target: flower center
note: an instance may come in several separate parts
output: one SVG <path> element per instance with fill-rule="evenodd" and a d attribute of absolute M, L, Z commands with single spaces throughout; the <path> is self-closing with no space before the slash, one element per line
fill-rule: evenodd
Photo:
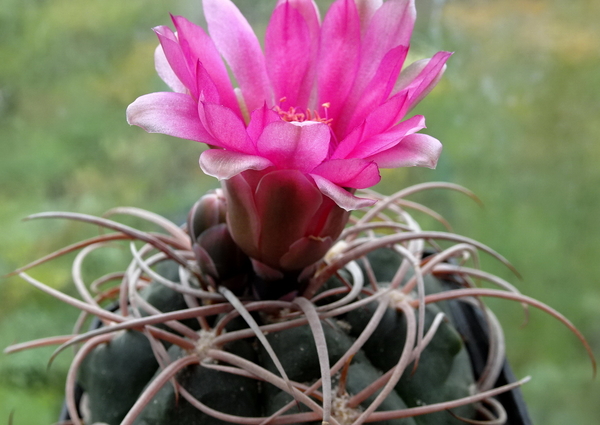
<path fill-rule="evenodd" d="M 327 111 L 330 106 L 329 102 L 321 104 L 325 112 L 325 116 L 321 117 L 318 111 L 307 108 L 304 111 L 296 107 L 289 107 L 286 111 L 279 106 L 277 104 L 274 109 L 284 121 L 291 122 L 302 122 L 311 121 L 323 123 L 331 126 L 332 119 L 327 117 Z M 280 101 L 280 105 L 287 101 L 284 96 Z"/>

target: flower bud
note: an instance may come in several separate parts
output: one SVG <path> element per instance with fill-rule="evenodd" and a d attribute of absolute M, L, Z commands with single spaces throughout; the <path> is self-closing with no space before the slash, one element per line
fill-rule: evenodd
<path fill-rule="evenodd" d="M 192 243 L 192 248 L 199 266 L 203 272 L 235 292 L 242 294 L 246 287 L 248 272 L 252 269 L 250 260 L 232 239 L 226 224 L 226 201 L 221 188 L 203 195 L 193 206 L 188 216 L 188 230 Z"/>
<path fill-rule="evenodd" d="M 221 284 L 236 292 L 243 291 L 247 282 L 248 272 L 252 269 L 250 260 L 242 251 L 233 240 L 225 223 L 221 223 L 211 227 L 203 232 L 198 238 L 198 242 L 194 245 L 193 249 L 200 266 L 204 270 Z"/>
<path fill-rule="evenodd" d="M 226 202 L 222 190 L 217 189 L 202 196 L 193 206 L 188 216 L 188 232 L 194 244 L 199 237 L 205 230 L 222 223 L 226 223 Z"/>

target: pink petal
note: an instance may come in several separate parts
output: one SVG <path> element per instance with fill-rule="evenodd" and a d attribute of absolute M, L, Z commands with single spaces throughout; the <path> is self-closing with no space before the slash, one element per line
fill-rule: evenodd
<path fill-rule="evenodd" d="M 377 201 L 369 199 L 356 197 L 346 190 L 340 187 L 328 180 L 316 174 L 311 174 L 311 177 L 314 179 L 317 186 L 322 193 L 334 201 L 338 206 L 347 211 L 350 211 L 371 206 Z"/>
<path fill-rule="evenodd" d="M 196 65 L 196 79 L 199 90 L 198 96 L 201 101 L 210 103 L 219 104 L 221 103 L 221 100 L 218 89 L 216 85 L 200 61 Z"/>
<path fill-rule="evenodd" d="M 247 170 L 262 170 L 274 165 L 267 159 L 262 157 L 249 155 L 241 153 L 222 150 L 220 149 L 210 149 L 205 151 L 201 154 L 199 162 L 202 170 L 205 174 L 215 177 L 220 180 L 228 179 Z"/>
<path fill-rule="evenodd" d="M 338 144 L 330 157 L 330 160 L 347 158 L 348 156 L 364 138 L 363 136 L 365 132 L 366 123 L 364 122 L 359 126 L 354 128 L 352 132 L 348 135 L 340 142 Z"/>
<path fill-rule="evenodd" d="M 442 144 L 436 139 L 430 136 L 423 134 L 412 134 L 407 136 L 399 143 L 390 149 L 379 153 L 368 158 L 370 160 L 374 161 L 382 168 L 391 168 L 417 166 L 431 168 L 435 168 L 442 149 Z"/>
<path fill-rule="evenodd" d="M 256 143 L 257 151 L 263 156 L 271 160 L 278 168 L 299 170 L 303 172 L 309 172 L 325 159 L 329 149 L 330 133 L 329 127 L 325 124 L 309 121 L 301 122 L 292 122 L 278 121 L 267 125 Z"/>
<path fill-rule="evenodd" d="M 295 105 L 290 103 L 286 106 L 295 106 L 302 109 L 309 107 L 309 103 L 315 85 L 316 75 L 317 57 L 318 53 L 321 28 L 321 21 L 318 8 L 316 4 L 313 0 L 278 0 L 277 6 L 287 3 L 294 8 L 303 16 L 304 20 L 308 27 L 310 36 L 310 49 L 306 53 L 309 57 L 309 66 L 307 71 Z M 275 102 L 279 101 L 279 98 L 275 98 Z"/>
<path fill-rule="evenodd" d="M 228 63 L 238 83 L 249 111 L 252 111 L 262 106 L 265 101 L 271 105 L 272 97 L 263 54 L 259 43 L 251 27 L 236 6 L 229 0 L 203 0 L 204 10 L 210 33 L 218 49 Z"/>
<path fill-rule="evenodd" d="M 126 112 L 128 123 L 132 125 L 136 125 L 151 133 L 161 133 L 176 137 L 212 144 L 213 140 L 201 123 L 198 115 L 196 102 L 189 95 L 178 93 L 162 92 L 143 95 L 130 104 Z"/>
<path fill-rule="evenodd" d="M 323 22 L 317 69 L 318 81 L 318 94 L 319 104 L 330 102 L 329 116 L 334 119 L 333 125 L 335 129 L 335 119 L 341 110 L 355 78 L 359 60 L 360 50 L 360 21 L 354 0 L 337 0 L 330 8 Z"/>
<path fill-rule="evenodd" d="M 377 65 L 389 50 L 400 45 L 409 47 L 410 41 L 416 18 L 416 9 L 414 4 L 414 0 L 388 0 L 380 7 L 377 10 L 370 20 L 368 27 L 363 40 L 363 50 L 361 60 L 361 78 L 365 78 L 367 82 L 371 79 L 375 72 Z"/>
<path fill-rule="evenodd" d="M 447 60 L 452 54 L 451 52 L 438 52 L 429 60 L 424 68 L 410 84 L 401 91 L 408 92 L 408 101 L 405 107 L 405 113 L 418 103 L 427 94 L 432 90 L 440 79 L 445 69 L 445 64 Z"/>
<path fill-rule="evenodd" d="M 191 68 L 196 65 L 199 60 L 216 86 L 220 97 L 220 103 L 228 107 L 238 114 L 240 114 L 238 102 L 234 93 L 230 78 L 224 63 L 214 43 L 201 27 L 197 26 L 181 16 L 172 16 L 173 22 L 178 32 L 178 37 L 182 50 L 187 57 Z M 199 91 L 202 91 L 202 86 L 199 82 Z"/>
<path fill-rule="evenodd" d="M 375 13 L 370 20 L 362 42 L 361 59 L 356 81 L 351 91 L 362 93 L 374 77 L 382 60 L 390 50 L 399 46 L 404 46 L 408 48 L 416 17 L 416 11 L 413 0 L 387 0 Z"/>
<path fill-rule="evenodd" d="M 279 114 L 268 108 L 265 103 L 262 108 L 257 109 L 252 112 L 249 123 L 247 128 L 247 132 L 252 141 L 255 143 L 258 139 L 267 125 L 273 122 L 281 121 Z"/>
<path fill-rule="evenodd" d="M 220 105 L 201 102 L 197 105 L 201 121 L 205 128 L 213 137 L 214 145 L 225 149 L 252 155 L 257 153 L 253 143 L 247 134 L 244 123 L 230 108 Z"/>
<path fill-rule="evenodd" d="M 311 174 L 316 174 L 324 178 L 341 187 L 358 188 L 366 188 L 376 185 L 380 180 L 379 169 L 375 163 L 357 158 L 352 159 L 340 159 L 327 161 L 315 168 Z"/>
<path fill-rule="evenodd" d="M 425 121 L 423 116 L 417 115 L 400 123 L 387 131 L 362 140 L 347 156 L 350 158 L 366 158 L 392 147 L 397 144 L 408 135 L 425 128 Z"/>
<path fill-rule="evenodd" d="M 394 95 L 400 91 L 406 89 L 416 78 L 423 70 L 427 65 L 432 58 L 428 58 L 426 59 L 422 59 L 414 62 L 402 70 L 400 75 L 394 87 L 393 92 Z"/>
<path fill-rule="evenodd" d="M 155 63 L 155 68 L 159 76 L 174 92 L 181 93 L 186 93 L 187 89 L 183 83 L 179 79 L 174 72 L 168 62 L 163 49 L 160 43 L 156 48 L 154 57 Z"/>
<path fill-rule="evenodd" d="M 317 35 L 319 31 L 320 27 L 320 19 L 319 10 L 314 0 L 278 0 L 276 6 L 277 8 L 281 5 L 286 3 L 290 5 L 300 12 L 304 18 L 308 25 L 312 35 Z"/>
<path fill-rule="evenodd" d="M 163 26 L 153 28 L 158 37 L 163 50 L 169 64 L 174 73 L 177 77 L 195 98 L 197 98 L 197 88 L 195 80 L 195 76 L 189 66 L 188 61 L 183 52 L 176 37 L 170 28 Z"/>
<path fill-rule="evenodd" d="M 308 26 L 302 15 L 288 3 L 285 3 L 275 9 L 266 31 L 265 42 L 265 53 L 267 69 L 273 86 L 276 102 L 280 99 L 285 97 L 288 105 L 295 107 L 307 102 L 310 94 L 312 81 L 308 81 L 307 74 L 310 68 L 312 43 Z"/>
<path fill-rule="evenodd" d="M 369 137 L 380 133 L 386 131 L 404 117 L 406 108 L 406 104 L 408 101 L 408 94 L 404 92 L 401 92 L 392 97 L 372 111 L 365 119 L 365 137 Z"/>
<path fill-rule="evenodd" d="M 404 91 L 394 96 L 384 103 L 372 111 L 370 113 L 362 124 L 352 130 L 338 145 L 331 158 L 336 159 L 351 157 L 351 153 L 364 141 L 378 134 L 385 132 L 397 122 L 407 100 L 408 93 Z"/>
<path fill-rule="evenodd" d="M 360 17 L 361 27 L 361 31 L 363 35 L 367 28 L 369 23 L 378 8 L 379 9 L 382 5 L 384 0 L 355 0 L 357 7 L 358 13 Z"/>
<path fill-rule="evenodd" d="M 361 94 L 353 91 L 350 98 L 346 103 L 345 110 L 349 119 L 348 131 L 359 125 L 368 115 L 372 111 L 387 100 L 394 86 L 408 52 L 408 47 L 401 45 L 390 50 L 381 61 L 375 74 L 370 82 Z"/>

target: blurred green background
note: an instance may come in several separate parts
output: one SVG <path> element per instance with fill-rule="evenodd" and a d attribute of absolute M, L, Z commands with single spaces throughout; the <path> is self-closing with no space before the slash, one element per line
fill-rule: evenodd
<path fill-rule="evenodd" d="M 439 50 L 455 51 L 443 81 L 415 112 L 427 115 L 428 133 L 444 142 L 444 151 L 436 171 L 416 169 L 385 171 L 382 191 L 391 192 L 413 183 L 437 180 L 459 183 L 473 190 L 485 203 L 484 210 L 462 195 L 437 190 L 414 198 L 445 214 L 458 232 L 484 242 L 509 258 L 524 276 L 521 282 L 493 261 L 484 261 L 485 268 L 514 282 L 524 292 L 560 310 L 580 328 L 600 356 L 600 224 L 600 70 L 600 3 L 595 0 L 416 0 L 419 13 L 410 59 L 426 58 Z M 99 215 L 113 206 L 126 205 L 148 209 L 179 221 L 198 196 L 217 182 L 201 174 L 196 161 L 202 147 L 197 143 L 148 134 L 125 123 L 125 107 L 139 95 L 165 89 L 153 69 L 153 51 L 157 43 L 150 27 L 169 23 L 169 12 L 201 22 L 200 0 L 51 0 L 0 0 L 0 275 L 67 244 L 95 234 L 97 229 L 81 224 L 58 221 L 20 222 L 26 215 L 47 210 L 65 210 Z M 535 423 L 547 425 L 592 424 L 600 417 L 600 390 L 581 345 L 563 326 L 548 316 L 533 310 L 529 324 L 522 329 L 523 314 L 518 306 L 506 301 L 489 301 L 505 326 L 509 358 L 518 376 L 532 375 L 534 380 L 522 388 Z M 45 365 L 53 349 L 42 349 L 0 357 L 0 424 L 14 411 L 14 425 L 51 424 L 57 419 L 70 352 L 61 355 L 48 372 Z M 0 347 L 34 338 L 69 333 L 77 313 L 15 278 L 0 280 Z M 60 290 L 73 293 L 70 275 L 72 256 L 35 269 L 32 275 Z M 275 1 L 237 1 L 260 34 Z M 121 267 L 118 250 L 94 258 L 85 271 L 91 275 Z"/>

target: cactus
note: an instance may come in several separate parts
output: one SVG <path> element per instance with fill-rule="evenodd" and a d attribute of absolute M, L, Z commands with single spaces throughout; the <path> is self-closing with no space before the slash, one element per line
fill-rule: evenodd
<path fill-rule="evenodd" d="M 439 187 L 450 187 L 471 194 L 453 185 L 430 183 L 399 192 L 396 196 L 379 197 L 378 205 L 356 218 L 312 274 L 285 296 L 259 297 L 258 292 L 268 294 L 270 285 L 290 286 L 290 282 L 266 281 L 248 265 L 250 261 L 226 235 L 225 216 L 219 213 L 224 201 L 220 190 L 206 195 L 192 208 L 187 226 L 179 227 L 151 213 L 125 208 L 118 211 L 144 218 L 163 227 L 168 233 L 142 232 L 108 219 L 69 213 L 46 213 L 29 218 L 72 218 L 103 226 L 117 231 L 87 240 L 48 256 L 43 261 L 76 249 L 83 249 L 73 268 L 76 277 L 86 255 L 116 239 L 129 239 L 133 260 L 125 272 L 101 277 L 91 287 L 76 281 L 83 302 L 58 293 L 25 273 L 36 262 L 17 271 L 26 281 L 98 318 L 89 331 L 71 335 L 13 346 L 10 352 L 42 344 L 62 344 L 56 353 L 81 342 L 65 383 L 68 409 L 72 424 L 136 424 L 307 423 L 357 424 L 367 422 L 386 424 L 462 424 L 464 419 L 497 422 L 506 416 L 503 405 L 493 397 L 522 385 L 528 378 L 495 387 L 504 363 L 502 331 L 490 310 L 481 301 L 482 295 L 507 298 L 536 306 L 562 320 L 589 347 L 577 330 L 556 311 L 517 292 L 509 283 L 464 264 L 470 259 L 476 264 L 479 251 L 487 252 L 508 265 L 505 259 L 487 247 L 453 233 L 422 231 L 406 210 L 406 204 L 404 194 Z M 468 338 L 460 327 L 462 303 L 479 312 L 487 325 L 489 354 L 483 369 L 475 370 Z M 473 284 L 473 278 L 484 279 L 509 290 L 480 289 Z M 435 241 L 454 241 L 451 246 L 442 250 Z"/>
<path fill-rule="evenodd" d="M 161 232 L 144 232 L 110 219 L 72 213 L 42 213 L 28 219 L 62 218 L 87 222 L 114 231 L 72 245 L 16 271 L 24 280 L 83 311 L 73 334 L 8 347 L 7 353 L 42 345 L 59 344 L 55 356 L 69 346 L 78 347 L 66 381 L 67 423 L 123 425 L 292 424 L 329 424 L 448 425 L 466 423 L 528 423 L 508 416 L 502 394 L 517 390 L 528 378 L 507 382 L 502 329 L 481 298 L 500 297 L 531 305 L 557 317 L 578 336 L 594 361 L 589 345 L 573 325 L 555 310 L 519 293 L 511 284 L 478 269 L 480 251 L 513 268 L 504 257 L 482 244 L 450 232 L 424 231 L 408 211 L 415 208 L 448 226 L 442 216 L 406 198 L 414 192 L 444 187 L 475 197 L 470 191 L 449 183 L 422 184 L 386 197 L 367 189 L 380 181 L 379 169 L 406 166 L 435 167 L 442 146 L 438 140 L 417 132 L 425 127 L 422 115 L 404 119 L 407 112 L 433 88 L 442 75 L 450 52 L 440 52 L 401 71 L 415 18 L 414 1 L 335 0 L 321 24 L 312 0 L 279 0 L 266 32 L 265 55 L 246 21 L 230 0 L 204 0 L 204 9 L 212 39 L 201 28 L 178 16 L 172 17 L 176 29 L 156 27 L 160 43 L 155 55 L 158 74 L 175 92 L 143 95 L 127 108 L 127 121 L 150 131 L 207 143 L 210 148 L 202 153 L 199 164 L 205 173 L 222 180 L 222 188 L 206 194 L 191 208 L 186 225 L 179 226 L 158 215 L 135 208 L 118 208 L 108 213 L 132 215 L 161 227 Z M 128 242 L 132 260 L 126 270 L 102 276 L 89 285 L 81 279 L 81 265 L 89 254 L 115 241 Z M 78 249 L 72 275 L 81 300 L 56 291 L 25 272 L 35 265 Z M 221 56 L 226 59 L 240 87 L 234 90 Z M 501 289 L 479 288 L 476 280 L 487 280 Z M 89 315 L 97 317 L 88 331 L 82 329 Z"/>

